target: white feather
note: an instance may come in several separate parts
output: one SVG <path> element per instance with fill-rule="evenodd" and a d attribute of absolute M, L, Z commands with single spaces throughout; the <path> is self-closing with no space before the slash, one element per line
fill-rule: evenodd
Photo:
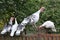
<path fill-rule="evenodd" d="M 2 31 L 1 30 L 1 34 L 5 34 L 6 32 L 10 32 L 12 25 L 12 21 L 10 21 L 8 25 L 6 23 Z"/>
<path fill-rule="evenodd" d="M 56 32 L 55 26 L 53 22 L 51 21 L 47 21 L 43 23 L 40 27 L 52 28 L 50 29 L 55 32 Z"/>
<path fill-rule="evenodd" d="M 14 36 L 15 31 L 16 32 L 18 25 L 16 18 L 15 19 L 15 24 L 12 26 L 10 36 Z"/>
<path fill-rule="evenodd" d="M 38 22 L 39 19 L 39 15 L 41 13 L 41 11 L 43 11 L 44 10 L 44 8 L 42 8 L 36 12 L 24 19 L 20 25 L 23 25 L 24 27 L 22 27 L 22 29 L 19 30 L 19 29 L 16 31 L 16 35 L 20 35 L 21 31 L 23 31 L 24 28 L 24 29 L 26 24 L 30 23 L 29 24 L 35 24 L 36 22 Z M 20 27 L 21 27 L 21 26 Z"/>

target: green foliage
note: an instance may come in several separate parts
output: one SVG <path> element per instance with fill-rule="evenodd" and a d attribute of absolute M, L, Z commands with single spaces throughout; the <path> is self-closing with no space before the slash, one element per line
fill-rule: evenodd
<path fill-rule="evenodd" d="M 4 23 L 8 22 L 10 17 L 13 16 L 15 16 L 17 18 L 18 22 L 18 23 L 22 23 L 20 22 L 26 17 L 32 14 L 37 11 L 40 7 L 44 6 L 46 8 L 44 13 L 40 14 L 41 17 L 40 18 L 39 22 L 36 24 L 39 25 L 48 20 L 50 20 L 54 22 L 57 27 L 60 26 L 60 0 L 0 0 L 0 27 L 3 23 L 4 26 Z"/>

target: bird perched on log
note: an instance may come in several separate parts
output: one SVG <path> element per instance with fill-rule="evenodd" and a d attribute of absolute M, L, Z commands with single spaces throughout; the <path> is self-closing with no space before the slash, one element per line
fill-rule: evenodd
<path fill-rule="evenodd" d="M 9 23 L 7 25 L 6 23 L 2 31 L 1 30 L 1 34 L 5 34 L 6 32 L 10 32 L 11 28 L 13 23 L 12 23 L 14 19 L 13 15 L 10 19 Z"/>
<path fill-rule="evenodd" d="M 18 25 L 16 18 L 15 19 L 15 24 L 13 26 L 12 24 L 10 36 L 14 36 L 15 31 L 16 32 Z"/>
<path fill-rule="evenodd" d="M 56 32 L 56 31 L 55 27 L 54 22 L 51 21 L 48 21 L 44 22 L 40 27 L 39 25 L 39 29 L 44 28 L 50 29 L 54 32 Z M 48 31 L 48 30 L 47 29 L 47 31 Z"/>
<path fill-rule="evenodd" d="M 39 14 L 45 10 L 45 7 L 41 7 L 39 10 L 26 18 L 23 18 L 25 19 L 21 22 L 22 23 L 18 25 L 18 28 L 16 32 L 16 35 L 20 35 L 20 32 L 24 30 L 26 24 L 28 24 L 28 23 L 35 26 L 36 28 L 35 24 L 38 22 L 39 18 Z"/>

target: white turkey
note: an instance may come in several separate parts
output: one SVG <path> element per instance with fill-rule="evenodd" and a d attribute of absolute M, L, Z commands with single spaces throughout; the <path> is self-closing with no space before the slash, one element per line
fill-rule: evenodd
<path fill-rule="evenodd" d="M 45 8 L 43 7 L 41 7 L 38 11 L 29 16 L 23 20 L 21 24 L 18 25 L 18 28 L 16 32 L 16 35 L 20 35 L 20 32 L 24 30 L 25 26 L 25 25 L 29 23 L 29 24 L 33 25 L 37 24 L 35 23 L 38 22 L 39 18 L 39 14 L 44 11 Z"/>
<path fill-rule="evenodd" d="M 10 36 L 14 36 L 15 31 L 16 32 L 18 25 L 16 18 L 15 19 L 15 24 L 12 26 Z"/>
<path fill-rule="evenodd" d="M 12 28 L 12 23 L 14 19 L 13 15 L 10 19 L 9 23 L 7 25 L 6 23 L 2 31 L 1 30 L 1 34 L 5 34 L 6 32 L 10 32 L 11 26 Z"/>
<path fill-rule="evenodd" d="M 53 32 L 56 32 L 55 26 L 53 22 L 51 21 L 47 21 L 43 23 L 39 28 L 48 28 L 46 29 L 50 28 Z"/>

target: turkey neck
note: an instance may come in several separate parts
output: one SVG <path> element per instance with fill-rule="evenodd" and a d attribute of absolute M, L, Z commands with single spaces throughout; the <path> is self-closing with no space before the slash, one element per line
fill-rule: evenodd
<path fill-rule="evenodd" d="M 15 17 L 15 24 L 17 24 L 17 21 Z"/>
<path fill-rule="evenodd" d="M 12 20 L 10 20 L 9 23 L 10 24 L 12 25 Z"/>
<path fill-rule="evenodd" d="M 37 13 L 36 11 L 34 15 L 39 16 L 39 15 L 41 12 L 41 10 L 38 10 Z"/>

